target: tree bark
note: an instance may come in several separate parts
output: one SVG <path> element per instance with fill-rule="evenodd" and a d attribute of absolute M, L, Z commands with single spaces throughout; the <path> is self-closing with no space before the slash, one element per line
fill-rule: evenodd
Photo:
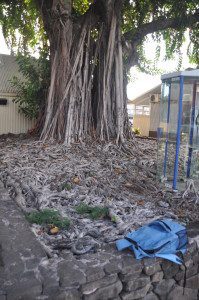
<path fill-rule="evenodd" d="M 127 107 L 126 86 L 124 86 L 122 49 L 120 20 L 121 20 L 122 1 L 118 0 L 106 1 L 96 1 L 95 9 L 92 9 L 76 23 L 71 18 L 71 2 L 58 0 L 52 1 L 51 6 L 41 8 L 46 30 L 49 36 L 50 45 L 51 67 L 51 82 L 45 114 L 45 121 L 41 136 L 42 140 L 52 138 L 56 140 L 61 141 L 68 145 L 72 142 L 84 140 L 89 136 L 93 136 L 103 140 L 115 139 L 117 143 L 123 142 L 125 138 L 129 136 L 129 128 L 127 120 Z"/>

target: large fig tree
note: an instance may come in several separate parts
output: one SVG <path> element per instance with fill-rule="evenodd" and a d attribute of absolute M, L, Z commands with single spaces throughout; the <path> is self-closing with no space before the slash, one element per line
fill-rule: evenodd
<path fill-rule="evenodd" d="M 36 45 L 41 48 L 49 48 L 51 67 L 51 78 L 45 112 L 43 116 L 43 126 L 41 130 L 41 139 L 52 138 L 67 144 L 77 140 L 82 141 L 89 135 L 104 140 L 114 139 L 118 142 L 123 142 L 129 135 L 129 128 L 127 114 L 127 98 L 126 93 L 127 77 L 130 67 L 136 64 L 142 67 L 144 61 L 142 47 L 145 37 L 149 34 L 153 34 L 153 38 L 158 41 L 163 38 L 166 42 L 166 51 L 167 57 L 178 51 L 184 40 L 185 31 L 189 28 L 191 44 L 189 48 L 189 55 L 192 62 L 199 62 L 199 4 L 198 0 L 163 1 L 159 0 L 22 0 L 18 1 L 14 0 L 4 1 L 0 5 L 0 19 L 3 26 L 3 32 L 7 42 L 12 48 L 16 47 L 25 53 L 32 47 Z"/>

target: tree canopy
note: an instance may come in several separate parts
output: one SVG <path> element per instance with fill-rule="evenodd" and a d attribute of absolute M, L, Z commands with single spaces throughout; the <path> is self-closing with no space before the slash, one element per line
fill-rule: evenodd
<path fill-rule="evenodd" d="M 190 44 L 187 53 L 192 63 L 199 63 L 199 5 L 198 0 L 163 1 L 157 0 L 123 0 L 122 19 L 121 26 L 122 26 L 124 54 L 130 65 L 139 64 L 141 67 L 145 61 L 143 54 L 143 50 L 142 46 L 147 34 L 153 34 L 154 40 L 159 41 L 163 39 L 166 45 L 166 58 L 171 58 L 175 52 L 178 52 L 185 39 L 184 34 L 188 27 L 189 29 Z M 29 49 L 39 49 L 48 47 L 48 36 L 44 28 L 40 8 L 42 4 L 48 6 L 49 12 L 55 1 L 27 0 L 3 0 L 0 5 L 0 23 L 3 29 L 3 33 L 8 46 L 16 52 L 26 53 Z M 71 3 L 72 8 L 71 17 L 76 21 L 86 14 L 92 9 L 96 10 L 96 15 L 100 13 L 103 15 L 103 0 L 75 0 L 71 1 L 60 1 L 60 3 Z M 160 50 L 159 45 L 157 47 L 157 54 Z M 48 4 L 43 3 L 48 1 Z"/>
<path fill-rule="evenodd" d="M 114 139 L 118 142 L 123 142 L 125 138 L 130 136 L 127 113 L 127 98 L 126 93 L 127 75 L 132 65 L 137 65 L 142 69 L 149 70 L 143 49 L 143 44 L 148 34 L 152 34 L 153 39 L 158 42 L 164 39 L 166 47 L 166 58 L 170 58 L 176 53 L 180 53 L 180 48 L 185 39 L 185 32 L 189 29 L 190 44 L 187 52 L 191 62 L 199 63 L 199 4 L 198 0 L 101 0 L 10 0 L 3 0 L 0 5 L 0 20 L 7 43 L 13 50 L 27 54 L 29 50 L 35 48 L 49 55 L 51 66 L 51 77 L 48 96 L 44 112 L 41 138 L 52 138 L 69 144 L 76 139 L 80 141 L 91 135 L 102 140 Z M 161 48 L 159 43 L 156 50 L 156 59 L 158 60 Z"/>

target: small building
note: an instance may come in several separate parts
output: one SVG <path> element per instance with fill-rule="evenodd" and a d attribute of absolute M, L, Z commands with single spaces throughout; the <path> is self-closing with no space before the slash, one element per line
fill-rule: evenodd
<path fill-rule="evenodd" d="M 16 91 L 10 82 L 13 78 L 15 76 L 22 78 L 22 76 L 19 72 L 18 64 L 14 56 L 8 55 L 0 54 L 0 135 L 9 133 L 16 134 L 25 133 L 34 126 L 34 121 L 28 119 L 21 113 L 19 113 L 18 104 L 13 102 L 16 96 Z"/>
<path fill-rule="evenodd" d="M 159 123 L 160 102 L 161 92 L 161 85 L 158 85 L 136 98 L 128 101 L 128 112 L 130 120 L 133 124 L 133 128 L 139 128 L 141 135 L 146 136 L 156 137 L 157 135 L 157 130 Z"/>

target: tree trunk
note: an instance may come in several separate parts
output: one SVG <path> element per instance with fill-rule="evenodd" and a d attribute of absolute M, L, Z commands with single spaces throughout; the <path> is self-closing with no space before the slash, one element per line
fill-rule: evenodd
<path fill-rule="evenodd" d="M 42 139 L 52 138 L 63 142 L 68 145 L 72 142 L 84 140 L 88 136 L 94 136 L 102 140 L 114 139 L 118 142 L 123 142 L 125 138 L 129 136 L 129 128 L 127 119 L 127 106 L 126 87 L 124 84 L 123 71 L 123 64 L 120 22 L 121 18 L 121 0 L 109 1 L 100 2 L 104 4 L 97 10 L 91 11 L 77 23 L 71 21 L 70 12 L 70 8 L 64 4 L 67 1 L 55 1 L 51 11 L 56 17 L 49 23 L 45 15 L 45 22 L 48 32 L 50 43 L 51 67 L 51 81 L 45 115 L 45 123 L 41 135 Z"/>

